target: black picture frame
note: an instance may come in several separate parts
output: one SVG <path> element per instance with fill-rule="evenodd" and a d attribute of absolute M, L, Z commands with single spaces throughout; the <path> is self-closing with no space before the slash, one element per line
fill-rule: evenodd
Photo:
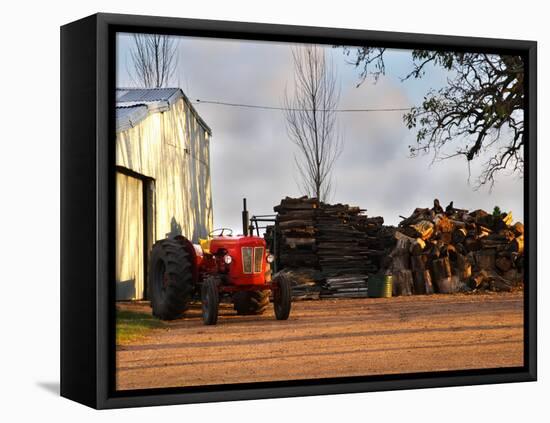
<path fill-rule="evenodd" d="M 537 180 L 537 123 L 537 43 L 527 41 L 311 27 L 111 14 L 96 14 L 61 27 L 61 395 L 97 409 L 314 395 L 530 381 L 537 379 L 537 322 L 536 318 L 537 276 Z M 456 51 L 477 51 L 523 55 L 526 66 L 526 115 L 528 143 L 525 147 L 524 189 L 526 280 L 524 295 L 524 366 L 517 368 L 474 370 L 297 381 L 250 383 L 237 385 L 119 391 L 114 391 L 114 285 L 109 283 L 114 273 L 114 178 L 115 172 L 114 139 L 115 37 L 117 32 L 146 32 L 255 40 L 309 42 L 352 45 L 367 44 L 397 48 L 449 49 Z"/>

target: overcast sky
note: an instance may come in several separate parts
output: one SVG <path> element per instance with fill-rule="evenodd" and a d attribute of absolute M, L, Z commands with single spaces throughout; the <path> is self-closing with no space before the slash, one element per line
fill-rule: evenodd
<path fill-rule="evenodd" d="M 515 175 L 500 175 L 492 191 L 485 187 L 475 191 L 475 180 L 468 182 L 468 168 L 465 159 L 452 159 L 432 164 L 432 155 L 410 159 L 407 147 L 415 142 L 415 133 L 404 126 L 401 112 L 357 113 L 339 113 L 338 124 L 344 139 L 344 151 L 334 166 L 335 191 L 331 201 L 346 203 L 367 209 L 367 214 L 383 216 L 387 224 L 398 224 L 400 215 L 408 216 L 416 207 L 430 207 L 434 198 L 439 198 L 444 207 L 453 199 L 455 207 L 470 209 L 482 208 L 491 211 L 496 204 L 504 211 L 512 211 L 516 220 L 523 220 L 523 180 Z M 196 109 L 213 131 L 210 152 L 215 227 L 231 227 L 240 233 L 240 214 L 243 196 L 248 199 L 249 210 L 254 214 L 270 214 L 283 197 L 301 195 L 296 179 L 297 171 L 293 165 L 296 148 L 287 135 L 283 112 L 198 104 Z M 290 44 L 225 40 L 177 36 L 178 42 L 178 68 L 171 85 L 181 87 L 189 98 L 271 106 L 281 106 L 286 86 L 292 88 L 293 67 Z M 427 91 L 444 85 L 448 76 L 445 71 L 431 66 L 422 79 L 401 82 L 401 78 L 411 70 L 411 51 L 391 50 L 386 53 L 386 74 L 377 81 L 367 80 L 358 89 L 359 70 L 348 63 L 342 49 L 326 46 L 326 55 L 333 60 L 337 72 L 341 91 L 339 108 L 398 108 L 419 105 Z M 133 43 L 131 36 L 119 34 L 117 46 L 117 87 L 133 86 L 128 74 L 130 49 Z M 473 177 L 480 173 L 477 164 L 471 168 Z"/>

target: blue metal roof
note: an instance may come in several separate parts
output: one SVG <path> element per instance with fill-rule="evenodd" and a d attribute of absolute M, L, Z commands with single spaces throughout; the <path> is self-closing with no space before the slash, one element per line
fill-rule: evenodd
<path fill-rule="evenodd" d="M 141 121 L 147 117 L 149 111 L 147 105 L 138 105 L 134 106 L 116 107 L 116 128 L 117 132 L 124 131 L 133 127 L 137 125 Z"/>
<path fill-rule="evenodd" d="M 211 135 L 212 131 L 200 116 L 182 90 L 178 88 L 153 88 L 149 89 L 143 88 L 116 88 L 116 132 L 123 131 L 135 126 L 150 113 L 160 112 L 168 110 L 178 99 L 183 98 L 184 102 L 188 105 L 193 115 L 204 129 Z"/>
<path fill-rule="evenodd" d="M 143 89 L 130 89 L 118 88 L 116 91 L 116 102 L 147 102 L 170 101 L 173 96 L 177 95 L 180 90 L 179 88 L 165 88 Z"/>

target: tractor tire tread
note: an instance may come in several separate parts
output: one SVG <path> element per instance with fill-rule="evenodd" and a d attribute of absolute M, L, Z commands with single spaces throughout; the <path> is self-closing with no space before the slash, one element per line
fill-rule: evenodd
<path fill-rule="evenodd" d="M 176 240 L 166 239 L 156 243 L 151 254 L 149 268 L 149 294 L 154 315 L 163 320 L 173 320 L 181 317 L 187 306 L 193 291 L 193 278 L 190 269 L 192 265 L 191 258 L 182 243 Z M 165 272 L 171 276 L 165 289 L 164 295 L 160 299 L 155 293 L 154 285 L 160 282 L 154 279 L 158 276 L 154 270 L 160 259 L 164 264 Z"/>

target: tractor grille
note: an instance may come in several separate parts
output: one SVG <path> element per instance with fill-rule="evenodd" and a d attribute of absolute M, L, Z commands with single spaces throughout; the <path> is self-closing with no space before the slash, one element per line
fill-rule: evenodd
<path fill-rule="evenodd" d="M 262 264 L 264 248 L 262 247 L 254 247 L 256 248 L 248 247 L 242 247 L 242 255 L 243 269 L 243 273 L 260 273 L 262 269 Z"/>
<path fill-rule="evenodd" d="M 242 257 L 243 269 L 243 273 L 252 273 L 252 264 L 253 248 L 251 247 L 242 247 Z"/>
<path fill-rule="evenodd" d="M 260 273 L 262 268 L 262 263 L 264 247 L 255 247 L 254 250 L 254 273 Z"/>

